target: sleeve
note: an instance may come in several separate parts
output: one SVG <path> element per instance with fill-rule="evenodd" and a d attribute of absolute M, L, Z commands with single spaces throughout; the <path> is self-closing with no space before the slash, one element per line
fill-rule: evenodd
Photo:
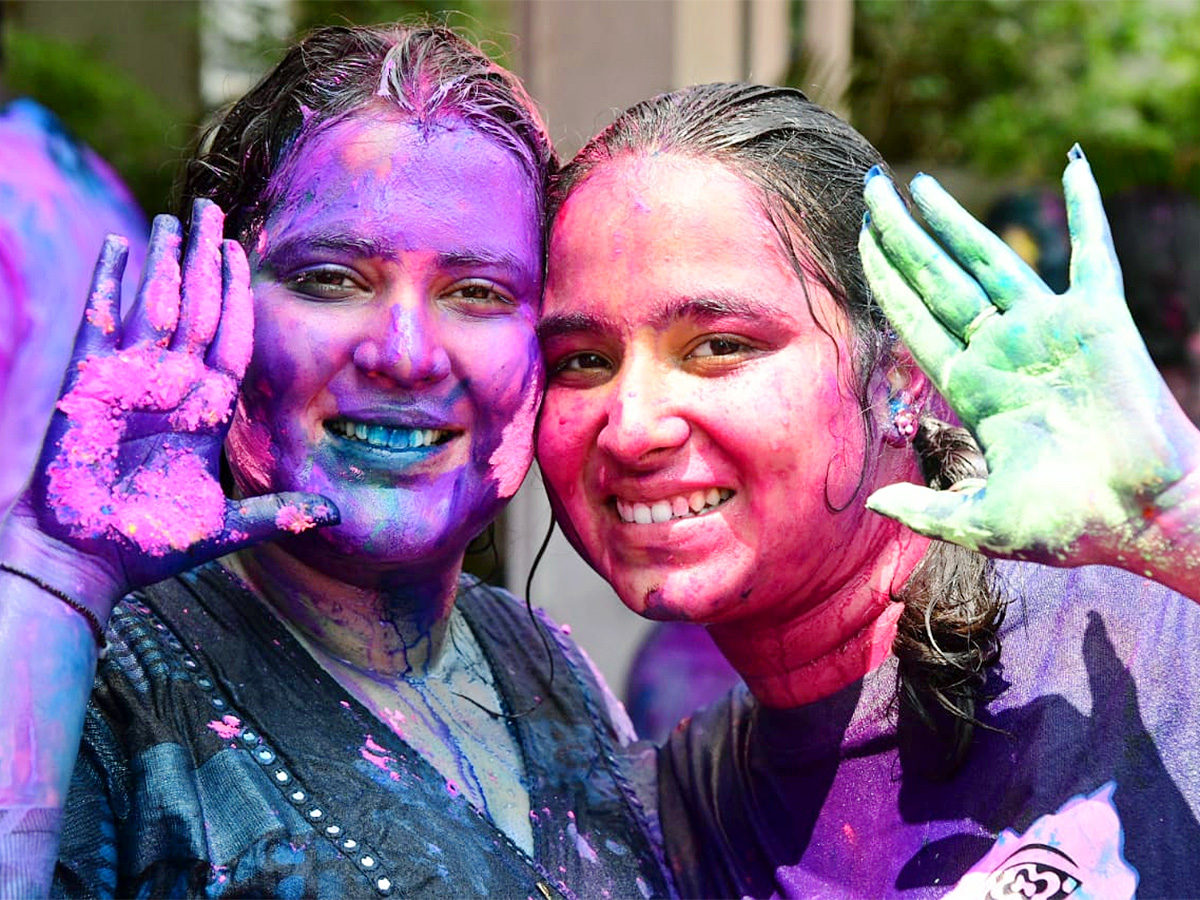
<path fill-rule="evenodd" d="M 118 894 L 120 821 L 128 814 L 128 765 L 108 724 L 94 706 L 88 710 L 81 744 L 62 821 L 62 830 L 51 896 L 79 898 L 112 898 Z"/>

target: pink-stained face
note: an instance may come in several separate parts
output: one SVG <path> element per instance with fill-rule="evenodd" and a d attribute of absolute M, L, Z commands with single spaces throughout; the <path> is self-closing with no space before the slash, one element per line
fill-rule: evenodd
<path fill-rule="evenodd" d="M 876 442 L 869 447 L 863 409 L 850 367 L 848 324 L 829 294 L 811 278 L 806 288 L 792 266 L 755 186 L 718 163 L 668 154 L 622 157 L 595 170 L 570 196 L 553 225 L 541 331 L 548 376 L 538 440 L 538 457 L 558 517 L 571 541 L 634 611 L 654 618 L 722 622 L 750 616 L 793 619 L 868 569 L 891 529 L 862 505 L 875 479 L 895 475 Z M 872 380 L 872 405 L 887 406 L 884 379 Z"/>
<path fill-rule="evenodd" d="M 378 108 L 336 123 L 308 140 L 274 178 L 279 196 L 250 255 L 256 315 L 255 348 L 226 450 L 240 490 L 249 494 L 297 489 L 323 494 L 336 502 L 343 524 L 301 536 L 310 552 L 412 566 L 457 555 L 517 489 L 532 459 L 532 428 L 543 377 L 534 329 L 541 286 L 540 229 L 532 183 L 515 155 L 453 118 L 421 128 L 400 116 Z"/>

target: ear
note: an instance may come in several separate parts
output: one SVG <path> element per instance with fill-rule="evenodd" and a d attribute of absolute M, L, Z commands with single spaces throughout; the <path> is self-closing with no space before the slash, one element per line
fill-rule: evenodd
<path fill-rule="evenodd" d="M 885 380 L 888 386 L 889 398 L 900 398 L 905 402 L 919 410 L 923 410 L 929 401 L 930 395 L 934 393 L 931 382 L 918 365 L 905 345 L 897 340 L 892 349 L 893 361 L 885 373 Z"/>
<path fill-rule="evenodd" d="M 931 400 L 937 397 L 928 378 L 919 367 L 906 347 L 899 343 L 893 345 L 890 364 L 880 375 L 881 387 L 886 387 L 886 400 L 882 405 L 879 424 L 881 436 L 886 444 L 895 448 L 908 447 L 916 435 L 922 415 L 930 412 Z"/>

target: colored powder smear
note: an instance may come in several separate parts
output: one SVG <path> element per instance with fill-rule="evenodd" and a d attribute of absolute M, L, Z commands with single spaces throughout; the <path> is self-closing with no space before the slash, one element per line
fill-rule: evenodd
<path fill-rule="evenodd" d="M 241 721 L 236 716 L 230 715 L 226 715 L 220 720 L 211 720 L 206 726 L 224 740 L 233 740 L 238 736 L 241 730 Z"/>
<path fill-rule="evenodd" d="M 400 774 L 392 769 L 395 764 L 395 760 L 384 747 L 375 742 L 369 733 L 365 738 L 364 745 L 359 751 L 362 758 L 386 773 L 394 781 L 400 781 Z"/>
<path fill-rule="evenodd" d="M 502 498 L 512 497 L 521 485 L 531 463 L 533 451 L 532 444 L 537 409 L 542 387 L 536 382 L 530 384 L 520 409 L 503 430 L 500 443 L 489 459 L 493 474 L 497 482 L 497 497 Z"/>
<path fill-rule="evenodd" d="M 288 504 L 282 507 L 278 512 L 275 518 L 275 523 L 281 530 L 285 530 L 298 534 L 314 527 L 316 523 L 315 519 L 303 510 L 293 505 Z"/>
<path fill-rule="evenodd" d="M 187 446 L 186 435 L 161 435 L 150 458 L 125 475 L 118 473 L 118 459 L 130 412 L 169 413 L 170 425 L 181 430 L 214 429 L 228 419 L 237 384 L 227 376 L 207 369 L 202 360 L 188 354 L 173 353 L 155 345 L 142 345 L 112 356 L 90 356 L 78 364 L 78 381 L 57 406 L 68 418 L 67 430 L 60 442 L 58 454 L 48 468 L 48 494 L 58 518 L 76 538 L 95 539 L 123 536 L 153 556 L 181 550 L 220 532 L 224 526 L 225 496 L 203 459 Z"/>
<path fill-rule="evenodd" d="M 91 296 L 86 314 L 87 319 L 90 324 L 98 328 L 105 334 L 110 334 L 116 329 L 116 321 L 113 309 L 113 300 L 118 294 L 118 285 L 115 279 L 110 277 L 101 280 L 97 285 Z"/>

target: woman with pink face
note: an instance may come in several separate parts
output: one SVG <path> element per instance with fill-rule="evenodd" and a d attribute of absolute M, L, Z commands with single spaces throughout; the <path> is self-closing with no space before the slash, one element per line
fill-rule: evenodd
<path fill-rule="evenodd" d="M 1154 370 L 1126 312 L 1097 189 L 1077 149 L 1065 177 L 1074 248 L 1071 289 L 1059 296 L 924 175 L 913 181 L 913 197 L 941 246 L 911 220 L 873 148 L 849 126 L 788 88 L 708 84 L 639 103 L 593 140 L 552 181 L 546 294 L 539 329 L 548 372 L 536 450 L 558 520 L 573 545 L 639 615 L 703 624 L 749 688 L 699 713 L 660 750 L 659 810 L 669 858 L 684 896 L 938 897 L 1059 896 L 1190 896 L 1199 880 L 1195 735 L 1200 721 L 1200 666 L 1170 650 L 1200 640 L 1200 570 L 1200 437 Z M 972 433 L 945 425 L 945 396 Z"/>
<path fill-rule="evenodd" d="M 33 484 L 0 532 L 0 896 L 162 896 L 666 896 L 672 893 L 652 826 L 618 757 L 628 733 L 597 676 L 569 638 L 504 592 L 461 573 L 465 549 L 517 490 L 532 460 L 532 434 L 543 374 L 534 327 L 542 289 L 544 183 L 555 157 L 535 109 L 515 79 L 453 33 L 432 26 L 385 30 L 328 28 L 305 39 L 213 128 L 188 166 L 183 194 L 194 199 L 186 241 L 178 219 L 158 217 L 131 316 L 118 320 L 125 242 L 110 236 L 102 253 L 67 379 Z M 227 467 L 229 498 L 218 482 L 218 460 Z"/>

